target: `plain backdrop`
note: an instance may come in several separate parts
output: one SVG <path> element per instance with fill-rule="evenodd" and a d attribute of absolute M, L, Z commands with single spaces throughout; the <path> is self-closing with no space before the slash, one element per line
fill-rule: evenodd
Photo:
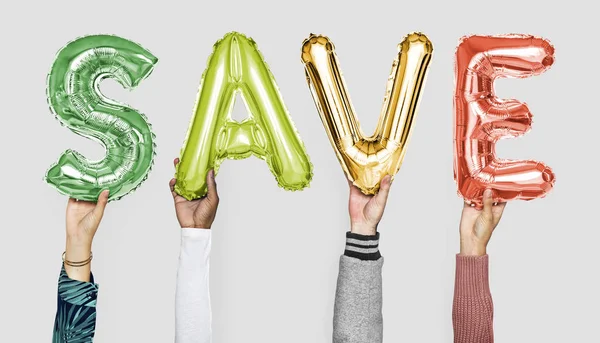
<path fill-rule="evenodd" d="M 550 165 L 558 176 L 555 188 L 544 200 L 510 202 L 489 246 L 491 287 L 495 306 L 496 342 L 598 342 L 600 293 L 597 209 L 598 187 L 598 50 L 596 12 L 580 1 L 557 2 L 537 1 L 367 1 L 353 4 L 349 1 L 104 1 L 15 1 L 5 4 L 0 14 L 2 83 L 0 133 L 2 196 L 0 200 L 0 342 L 48 342 L 51 338 L 56 302 L 57 281 L 64 244 L 64 215 L 67 199 L 42 181 L 45 171 L 65 149 L 72 148 L 95 160 L 103 157 L 103 148 L 61 127 L 49 111 L 45 98 L 46 76 L 58 50 L 72 39 L 89 34 L 112 33 L 139 43 L 160 58 L 154 72 L 131 93 L 110 80 L 100 86 L 105 94 L 147 114 L 157 136 L 158 154 L 148 180 L 136 192 L 110 204 L 94 242 L 93 272 L 100 287 L 95 343 L 172 342 L 174 335 L 174 292 L 180 235 L 168 186 L 191 117 L 199 81 L 214 42 L 231 30 L 254 37 L 275 77 L 315 168 L 311 187 L 301 192 L 288 192 L 278 188 L 265 163 L 253 157 L 242 161 L 226 161 L 217 177 L 221 201 L 214 227 L 211 279 L 215 342 L 327 342 L 331 341 L 333 304 L 338 262 L 348 225 L 346 181 L 320 120 L 307 85 L 300 57 L 301 42 L 311 33 L 328 35 L 335 44 L 340 63 L 364 131 L 368 134 L 375 128 L 396 46 L 407 32 L 422 31 L 433 41 L 435 51 L 404 164 L 396 177 L 380 228 L 384 270 L 384 329 L 386 342 L 452 342 L 451 312 L 455 258 L 459 246 L 458 223 L 463 202 L 457 195 L 452 170 L 452 111 L 454 50 L 460 37 L 467 34 L 529 33 L 549 38 L 556 48 L 556 63 L 546 74 L 528 79 L 498 81 L 497 95 L 526 102 L 534 115 L 533 130 L 521 138 L 503 141 L 497 146 L 500 157 L 537 159 Z M 246 116 L 242 102 L 234 110 L 235 119 Z"/>

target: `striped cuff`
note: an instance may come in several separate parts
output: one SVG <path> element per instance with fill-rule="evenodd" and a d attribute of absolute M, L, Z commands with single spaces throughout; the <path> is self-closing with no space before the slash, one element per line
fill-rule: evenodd
<path fill-rule="evenodd" d="M 346 235 L 346 244 L 345 248 L 344 255 L 362 260 L 371 260 L 369 261 L 377 260 L 382 257 L 378 249 L 379 239 L 379 232 L 374 235 L 363 235 L 347 232 Z"/>

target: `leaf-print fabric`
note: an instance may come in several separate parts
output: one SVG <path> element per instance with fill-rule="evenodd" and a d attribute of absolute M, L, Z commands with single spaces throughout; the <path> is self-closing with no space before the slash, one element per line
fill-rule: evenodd
<path fill-rule="evenodd" d="M 57 310 L 54 324 L 53 343 L 89 343 L 93 342 L 95 332 L 96 318 L 96 302 L 98 291 L 98 285 L 94 283 L 93 275 L 90 276 L 90 282 L 83 282 L 70 279 L 67 275 L 63 265 L 58 282 Z"/>

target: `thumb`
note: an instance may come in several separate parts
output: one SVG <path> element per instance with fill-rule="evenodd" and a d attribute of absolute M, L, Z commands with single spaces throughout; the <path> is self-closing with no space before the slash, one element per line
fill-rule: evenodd
<path fill-rule="evenodd" d="M 216 180 L 215 179 L 214 170 L 210 170 L 207 175 L 206 181 L 207 183 L 208 192 L 207 196 L 209 199 L 217 201 L 218 200 L 218 196 Z"/>
<path fill-rule="evenodd" d="M 493 213 L 492 209 L 493 207 L 493 203 L 492 190 L 490 189 L 486 189 L 483 194 L 483 212 L 482 214 L 486 220 L 490 220 L 490 222 L 493 218 Z"/>
<path fill-rule="evenodd" d="M 94 215 L 97 219 L 99 221 L 102 219 L 104 212 L 106 206 L 108 202 L 109 192 L 109 190 L 105 190 L 103 191 L 102 191 L 98 198 L 98 200 L 94 209 L 93 210 Z"/>
<path fill-rule="evenodd" d="M 387 202 L 388 197 L 391 185 L 391 175 L 387 175 L 381 180 L 380 184 L 380 188 L 377 194 L 374 196 L 375 200 L 379 205 L 384 206 Z"/>

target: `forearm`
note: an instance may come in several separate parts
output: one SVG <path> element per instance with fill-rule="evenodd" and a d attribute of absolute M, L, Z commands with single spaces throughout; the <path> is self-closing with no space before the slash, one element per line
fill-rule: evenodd
<path fill-rule="evenodd" d="M 85 261 L 90 258 L 91 252 L 91 242 L 89 243 L 80 242 L 75 239 L 67 237 L 66 241 L 65 254 L 64 256 L 65 260 L 76 262 Z M 75 266 L 71 266 L 66 263 L 64 264 L 64 268 L 67 274 L 70 279 L 85 282 L 90 282 L 91 265 L 91 261 L 85 265 L 79 267 Z"/>
<path fill-rule="evenodd" d="M 211 231 L 207 229 L 189 229 L 182 229 L 181 247 L 177 277 L 176 296 L 176 343 L 210 343 L 212 334 L 211 327 L 211 314 L 209 282 L 211 239 Z"/>
<path fill-rule="evenodd" d="M 455 287 L 452 318 L 453 318 L 454 334 L 454 343 L 493 343 L 494 339 L 493 334 L 493 305 L 492 298 L 489 287 L 488 272 L 488 256 L 468 256 L 456 255 L 456 266 Z"/>
<path fill-rule="evenodd" d="M 87 279 L 92 282 L 84 282 L 72 279 L 68 275 L 63 267 L 59 277 L 58 287 L 57 308 L 54 325 L 53 343 L 67 343 L 71 342 L 86 343 L 91 343 L 94 337 L 96 322 L 96 302 L 98 291 L 98 285 L 94 283 L 93 275 L 88 274 Z"/>
<path fill-rule="evenodd" d="M 344 254 L 340 259 L 339 270 L 335 300 L 333 338 L 333 343 L 381 343 L 383 335 L 382 294 L 382 270 L 383 260 L 378 249 L 378 235 L 372 236 L 364 236 L 352 234 L 347 234 L 347 242 Z"/>

